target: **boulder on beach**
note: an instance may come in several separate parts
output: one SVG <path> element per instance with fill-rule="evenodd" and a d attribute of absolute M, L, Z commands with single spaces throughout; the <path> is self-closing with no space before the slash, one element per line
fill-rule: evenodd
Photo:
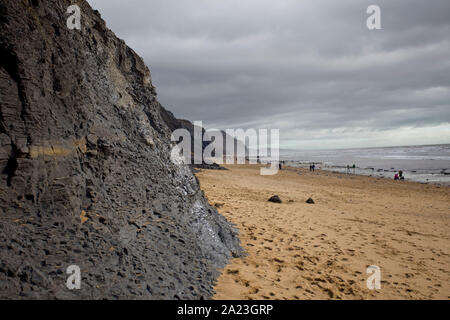
<path fill-rule="evenodd" d="M 273 195 L 275 196 L 270 197 L 268 201 L 270 202 L 277 203 L 282 203 L 282 202 L 279 196 L 277 195 Z"/>

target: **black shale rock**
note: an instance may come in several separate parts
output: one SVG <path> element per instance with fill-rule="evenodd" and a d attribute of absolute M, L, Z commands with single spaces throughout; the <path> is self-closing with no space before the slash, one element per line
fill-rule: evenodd
<path fill-rule="evenodd" d="M 172 146 L 170 139 L 171 128 L 165 119 L 167 113 L 157 101 L 149 70 L 139 56 L 107 28 L 99 13 L 92 10 L 87 1 L 77 1 L 82 13 L 82 30 L 69 30 L 66 25 L 71 0 L 0 0 L 0 293 L 0 299 L 191 299 L 210 298 L 213 294 L 213 283 L 231 256 L 238 256 L 242 253 L 236 231 L 224 217 L 208 204 L 190 167 L 173 163 L 169 157 Z M 72 265 L 80 266 L 82 279 L 80 291 L 66 288 L 67 268 Z"/>
<path fill-rule="evenodd" d="M 282 202 L 279 196 L 277 195 L 275 195 L 271 197 L 267 200 L 270 202 L 277 203 L 282 203 Z"/>

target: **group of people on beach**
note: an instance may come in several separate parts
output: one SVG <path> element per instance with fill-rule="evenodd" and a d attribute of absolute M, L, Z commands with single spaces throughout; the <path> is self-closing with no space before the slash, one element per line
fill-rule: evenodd
<path fill-rule="evenodd" d="M 405 178 L 402 170 L 399 170 L 397 174 L 397 171 L 394 176 L 394 180 L 405 180 Z M 347 174 L 350 174 L 352 168 L 353 174 L 355 174 L 356 168 L 356 164 L 351 165 L 353 166 L 348 165 L 346 166 L 347 170 Z M 310 163 L 309 167 L 309 171 L 314 172 L 316 167 L 314 163 Z M 374 172 L 375 168 L 369 168 L 372 169 L 372 173 Z M 281 163 L 279 168 L 281 169 Z"/>
<path fill-rule="evenodd" d="M 403 171 L 401 170 L 397 173 L 395 173 L 394 178 L 394 180 L 404 180 Z"/>

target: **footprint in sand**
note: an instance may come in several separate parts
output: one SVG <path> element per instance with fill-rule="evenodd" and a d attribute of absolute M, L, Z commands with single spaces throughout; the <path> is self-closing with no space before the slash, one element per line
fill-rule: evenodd
<path fill-rule="evenodd" d="M 235 269 L 231 269 L 227 270 L 227 273 L 230 274 L 238 274 L 239 272 L 239 270 Z"/>

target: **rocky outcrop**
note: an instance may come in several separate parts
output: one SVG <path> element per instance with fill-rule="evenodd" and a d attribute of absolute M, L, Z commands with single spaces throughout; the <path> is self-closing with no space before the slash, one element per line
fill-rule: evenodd
<path fill-rule="evenodd" d="M 106 27 L 98 12 L 92 10 L 86 1 L 77 1 L 82 10 L 82 30 L 70 30 L 66 27 L 68 0 L 0 0 L 0 257 L 0 298 L 63 299 L 191 299 L 210 298 L 213 293 L 212 285 L 218 274 L 218 269 L 224 267 L 230 257 L 242 254 L 237 234 L 227 220 L 207 203 L 190 168 L 170 162 L 172 123 L 166 119 L 167 112 L 158 102 L 149 71 L 140 57 Z M 70 290 L 66 287 L 67 267 L 77 264 L 81 270 L 81 289 Z"/>

